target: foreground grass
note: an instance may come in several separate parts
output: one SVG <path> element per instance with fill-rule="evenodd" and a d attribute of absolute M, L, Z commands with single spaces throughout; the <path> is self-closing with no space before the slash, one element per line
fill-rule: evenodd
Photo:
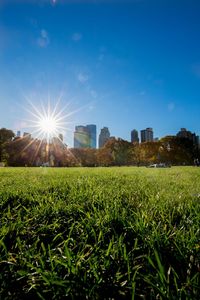
<path fill-rule="evenodd" d="M 200 220 L 200 168 L 186 167 L 182 168 L 160 169 L 131 168 L 59 169 L 41 168 L 37 169 L 21 168 L 0 169 L 0 219 L 1 223 L 0 236 L 0 299 L 7 299 L 157 299 L 199 299 L 200 273 L 200 232 L 199 228 Z"/>

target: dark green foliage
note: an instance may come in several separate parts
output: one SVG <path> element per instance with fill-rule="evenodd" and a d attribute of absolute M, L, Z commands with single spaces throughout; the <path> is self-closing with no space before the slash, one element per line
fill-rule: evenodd
<path fill-rule="evenodd" d="M 5 128 L 1 128 L 0 131 L 0 162 L 2 162 L 6 165 L 7 165 L 9 157 L 9 154 L 6 149 L 6 145 L 5 147 L 6 142 L 7 142 L 11 141 L 14 136 L 15 136 L 13 131 L 11 130 L 9 130 Z"/>
<path fill-rule="evenodd" d="M 1 223 L 0 238 L 0 291 L 1 299 L 144 299 L 199 299 L 200 273 L 200 233 L 199 229 L 200 219 L 200 168 L 147 169 L 131 168 L 61 169 L 41 168 L 37 169 L 21 168 L 0 170 L 0 218 Z"/>

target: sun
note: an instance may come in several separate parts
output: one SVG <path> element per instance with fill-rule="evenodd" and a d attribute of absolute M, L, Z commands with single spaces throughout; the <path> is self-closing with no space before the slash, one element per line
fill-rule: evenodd
<path fill-rule="evenodd" d="M 65 114 L 62 113 L 67 109 L 67 105 L 61 109 L 58 109 L 58 104 L 57 102 L 54 106 L 49 103 L 49 101 L 46 105 L 44 104 L 39 105 L 41 106 L 35 105 L 29 101 L 30 106 L 31 104 L 31 109 L 25 109 L 29 112 L 33 118 L 30 117 L 29 122 L 29 128 L 31 128 L 31 134 L 36 138 L 40 140 L 44 140 L 48 143 L 52 143 L 52 141 L 56 138 L 60 140 L 60 142 L 63 142 L 62 138 L 60 139 L 61 135 L 62 137 L 68 129 L 69 131 L 68 124 L 72 123 L 70 121 L 69 123 L 69 118 L 72 113 L 73 112 L 69 112 Z"/>
<path fill-rule="evenodd" d="M 39 120 L 38 121 L 38 126 L 42 133 L 49 135 L 55 135 L 59 128 L 58 120 L 55 117 L 51 116 L 45 116 L 47 117 L 43 117 Z"/>
<path fill-rule="evenodd" d="M 36 108 L 34 105 L 34 110 L 35 110 L 34 114 L 35 120 L 33 121 L 36 132 L 39 138 L 46 139 L 49 143 L 51 139 L 55 137 L 59 137 L 59 135 L 64 128 L 64 116 L 61 116 L 61 112 L 56 112 L 56 108 L 55 106 L 52 110 L 49 103 L 46 109 L 42 105 L 42 109 Z"/>
<path fill-rule="evenodd" d="M 26 129 L 30 134 L 33 139 L 31 140 L 38 139 L 41 143 L 45 142 L 48 144 L 57 144 L 61 143 L 65 146 L 66 140 L 72 132 L 71 126 L 75 124 L 74 123 L 72 117 L 74 114 L 82 110 L 85 107 L 79 107 L 73 111 L 70 106 L 72 102 L 70 101 L 65 102 L 65 106 L 61 101 L 63 93 L 61 93 L 57 100 L 52 101 L 50 96 L 48 93 L 47 100 L 43 103 L 39 95 L 40 104 L 35 98 L 33 102 L 30 98 L 25 95 L 25 98 L 29 105 L 23 109 L 28 113 L 28 119 L 24 119 L 26 125 Z"/>

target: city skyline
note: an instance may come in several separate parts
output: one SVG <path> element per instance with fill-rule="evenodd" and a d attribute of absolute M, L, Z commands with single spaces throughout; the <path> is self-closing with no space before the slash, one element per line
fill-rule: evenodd
<path fill-rule="evenodd" d="M 73 147 L 73 135 L 75 124 L 95 124 L 99 129 L 106 125 L 110 130 L 112 135 L 130 141 L 130 133 L 133 128 L 154 128 L 156 136 L 162 137 L 168 134 L 176 134 L 181 127 L 185 127 L 199 135 L 200 92 L 199 88 L 200 76 L 200 42 L 198 38 L 200 32 L 199 1 L 163 1 L 159 4 L 157 0 L 123 1 L 74 1 L 32 1 L 2 0 L 0 6 L 0 65 L 1 69 L 0 80 L 0 127 L 5 127 L 17 131 L 29 132 L 28 114 L 25 109 L 28 105 L 28 100 L 32 101 L 35 106 L 39 106 L 41 102 L 47 103 L 50 99 L 54 104 L 60 99 L 60 109 L 68 104 L 69 112 L 75 112 L 67 118 L 70 124 L 67 132 L 61 132 L 66 143 Z"/>
<path fill-rule="evenodd" d="M 109 128 L 105 126 L 98 131 L 95 124 L 88 124 L 84 125 L 76 125 L 73 134 L 73 146 L 66 145 L 63 139 L 63 134 L 59 134 L 56 136 L 52 136 L 48 143 L 55 143 L 52 141 L 56 140 L 65 146 L 72 148 L 88 148 L 99 149 L 104 146 L 107 141 L 114 138 L 118 139 L 122 139 L 120 136 L 111 136 L 110 133 Z M 148 128 L 140 130 L 135 129 L 131 130 L 129 139 L 124 139 L 126 141 L 133 143 L 156 142 L 163 138 L 170 137 L 174 137 L 185 138 L 190 140 L 200 148 L 200 137 L 196 133 L 189 130 L 183 127 L 179 129 L 179 131 L 175 134 L 171 134 L 169 133 L 165 136 L 158 137 L 154 137 L 154 128 Z M 29 132 L 25 132 L 17 131 L 14 138 L 25 138 L 27 137 L 31 139 L 38 139 L 33 136 Z M 46 138 L 41 139 L 46 141 Z"/>

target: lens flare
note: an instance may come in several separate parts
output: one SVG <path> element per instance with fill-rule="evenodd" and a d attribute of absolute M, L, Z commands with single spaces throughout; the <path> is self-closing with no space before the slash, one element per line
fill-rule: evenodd
<path fill-rule="evenodd" d="M 38 123 L 38 125 L 43 133 L 46 134 L 50 134 L 50 135 L 54 134 L 57 130 L 58 126 L 57 124 L 57 120 L 54 118 L 50 116 L 49 117 L 45 117 L 41 119 Z"/>
<path fill-rule="evenodd" d="M 40 107 L 35 105 L 31 102 L 29 101 L 31 107 L 32 108 L 27 110 L 31 115 L 34 118 L 30 118 L 29 123 L 31 130 L 31 135 L 38 139 L 43 140 L 45 139 L 49 144 L 51 142 L 53 138 L 56 138 L 63 142 L 60 138 L 68 129 L 69 131 L 68 125 L 72 122 L 69 122 L 69 116 L 71 115 L 70 111 L 68 114 L 63 114 L 63 113 L 66 109 L 68 105 L 67 105 L 60 110 L 58 108 L 58 102 L 52 109 L 52 107 L 49 102 L 47 105 L 41 104 L 41 106 Z"/>
<path fill-rule="evenodd" d="M 30 99 L 30 97 L 23 93 L 23 95 L 29 106 L 23 107 L 23 108 L 29 114 L 29 118 L 23 120 L 26 126 L 22 127 L 28 132 L 32 138 L 30 144 L 36 139 L 47 142 L 49 144 L 60 141 L 65 147 L 66 139 L 69 140 L 69 138 L 72 134 L 74 126 L 74 122 L 71 117 L 75 114 L 87 108 L 88 109 L 89 104 L 87 104 L 74 110 L 71 109 L 72 102 L 73 102 L 77 99 L 74 97 L 70 97 L 65 105 L 61 102 L 63 96 L 63 92 L 61 92 L 56 102 L 52 101 L 52 96 L 46 95 L 47 101 L 38 103 L 38 99 L 42 99 L 41 95 L 35 96 Z M 65 142 L 62 141 L 65 139 Z"/>

